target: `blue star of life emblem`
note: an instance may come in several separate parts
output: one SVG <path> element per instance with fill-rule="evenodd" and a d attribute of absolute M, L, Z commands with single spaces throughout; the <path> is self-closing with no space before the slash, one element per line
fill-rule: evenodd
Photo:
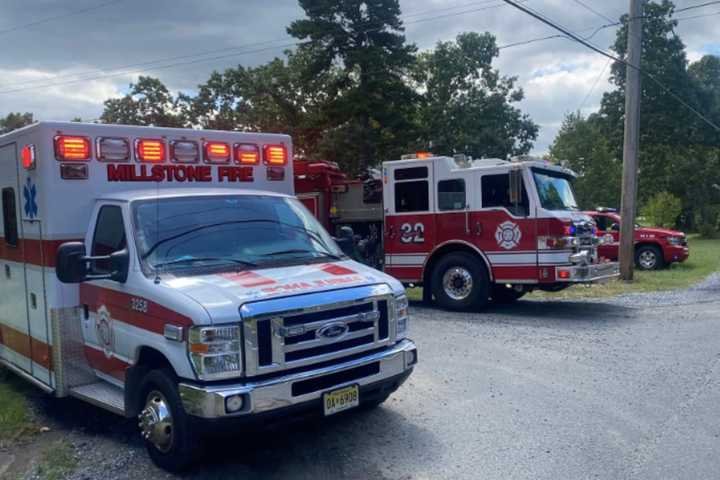
<path fill-rule="evenodd" d="M 24 210 L 25 216 L 32 219 L 37 217 L 38 213 L 38 207 L 36 199 L 37 193 L 36 186 L 32 182 L 30 178 L 27 178 L 27 182 L 23 189 L 24 203 Z"/>

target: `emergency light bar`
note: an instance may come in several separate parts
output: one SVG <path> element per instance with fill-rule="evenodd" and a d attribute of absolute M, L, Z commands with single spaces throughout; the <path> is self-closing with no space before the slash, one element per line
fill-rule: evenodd
<path fill-rule="evenodd" d="M 259 163 L 260 155 L 258 146 L 254 144 L 234 144 L 234 159 L 236 163 L 244 165 L 256 165 Z"/>
<path fill-rule="evenodd" d="M 55 157 L 59 161 L 89 161 L 91 151 L 90 144 L 90 140 L 88 137 L 76 136 L 59 135 L 54 138 Z"/>
<path fill-rule="evenodd" d="M 136 157 L 140 162 L 162 163 L 165 159 L 165 144 L 163 140 L 151 139 L 137 139 L 135 142 Z"/>
<path fill-rule="evenodd" d="M 34 145 L 27 145 L 22 148 L 21 155 L 23 168 L 26 170 L 31 170 L 35 169 L 36 165 L 36 158 L 35 149 Z"/>
<path fill-rule="evenodd" d="M 227 143 L 210 141 L 211 142 L 205 142 L 204 147 L 204 159 L 206 163 L 213 164 L 222 164 L 229 163 L 231 154 L 230 146 Z"/>
<path fill-rule="evenodd" d="M 263 148 L 263 157 L 265 165 L 278 166 L 283 166 L 287 164 L 287 150 L 284 145 L 265 145 Z"/>
<path fill-rule="evenodd" d="M 199 160 L 199 148 L 197 142 L 185 140 L 178 140 L 170 142 L 170 151 L 171 161 L 175 163 L 190 164 L 197 163 Z"/>
<path fill-rule="evenodd" d="M 130 147 L 129 142 L 126 138 L 110 137 L 99 137 L 96 142 L 96 153 L 98 161 L 109 162 L 126 162 L 130 160 Z"/>

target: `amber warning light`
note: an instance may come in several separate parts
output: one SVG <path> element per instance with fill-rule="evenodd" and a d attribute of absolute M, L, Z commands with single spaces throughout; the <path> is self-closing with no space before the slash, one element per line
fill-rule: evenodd
<path fill-rule="evenodd" d="M 278 166 L 283 166 L 287 164 L 287 151 L 284 145 L 265 145 L 263 155 L 265 164 L 269 165 Z"/>
<path fill-rule="evenodd" d="M 62 161 L 87 161 L 90 157 L 90 141 L 88 137 L 75 136 L 59 135 L 54 138 L 55 155 L 57 160 Z"/>
<path fill-rule="evenodd" d="M 259 162 L 259 150 L 257 145 L 253 144 L 235 144 L 235 162 L 244 165 L 257 165 Z"/>
<path fill-rule="evenodd" d="M 218 164 L 228 163 L 230 160 L 230 153 L 231 155 L 230 147 L 227 143 L 219 142 L 205 142 L 205 160 L 207 163 Z"/>
<path fill-rule="evenodd" d="M 165 161 L 165 145 L 162 140 L 140 139 L 136 141 L 136 154 L 139 161 L 156 163 Z"/>

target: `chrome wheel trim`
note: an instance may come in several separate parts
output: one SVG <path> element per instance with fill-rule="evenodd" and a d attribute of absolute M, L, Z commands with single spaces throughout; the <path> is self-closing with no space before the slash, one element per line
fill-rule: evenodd
<path fill-rule="evenodd" d="M 172 416 L 168 401 L 161 392 L 154 390 L 147 395 L 145 407 L 139 415 L 139 425 L 142 437 L 147 441 L 153 444 L 160 452 L 165 453 L 169 452 L 173 448 L 174 426 Z"/>
<path fill-rule="evenodd" d="M 453 300 L 458 301 L 466 300 L 470 295 L 473 289 L 473 279 L 471 274 L 467 269 L 457 266 L 447 269 L 443 276 L 442 282 L 444 293 Z"/>
<path fill-rule="evenodd" d="M 657 263 L 657 258 L 656 253 L 651 250 L 643 250 L 639 255 L 638 262 L 642 268 L 649 270 L 653 269 Z"/>

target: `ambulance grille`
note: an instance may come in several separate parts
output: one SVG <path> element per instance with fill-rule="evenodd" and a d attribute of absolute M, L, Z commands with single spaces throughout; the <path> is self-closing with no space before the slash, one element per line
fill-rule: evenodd
<path fill-rule="evenodd" d="M 392 304 L 391 295 L 382 297 L 366 299 L 348 304 L 320 306 L 308 312 L 295 312 L 284 314 L 272 315 L 244 322 L 246 341 L 246 368 L 249 376 L 296 368 L 317 363 L 337 360 L 339 362 L 348 357 L 365 351 L 388 345 L 394 332 L 391 312 Z"/>

